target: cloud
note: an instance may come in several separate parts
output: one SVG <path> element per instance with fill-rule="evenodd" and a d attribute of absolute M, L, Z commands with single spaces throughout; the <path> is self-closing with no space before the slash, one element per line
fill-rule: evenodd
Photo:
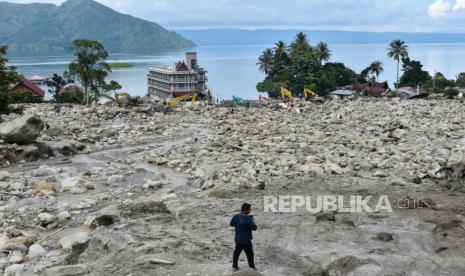
<path fill-rule="evenodd" d="M 435 2 L 429 5 L 428 9 L 428 13 L 433 19 L 446 18 L 456 13 L 461 10 L 465 9 L 465 0 L 456 0 L 454 5 L 447 1 L 441 0 L 436 0 Z"/>
<path fill-rule="evenodd" d="M 436 0 L 435 2 L 431 4 L 428 8 L 428 14 L 433 18 L 446 18 L 451 10 L 451 5 L 449 2 L 445 2 L 442 0 Z"/>
<path fill-rule="evenodd" d="M 465 0 L 456 0 L 456 4 L 453 7 L 453 11 L 457 11 L 463 9 L 465 9 Z"/>
<path fill-rule="evenodd" d="M 95 0 L 122 13 L 131 15 L 158 23 L 165 27 L 172 29 L 227 28 L 239 28 L 256 29 L 260 28 L 301 29 L 321 29 L 383 32 L 384 31 L 437 31 L 462 32 L 465 28 L 465 0 L 342 0 L 214 0 Z M 60 4 L 66 0 L 5 0 L 14 3 L 48 2 Z"/>

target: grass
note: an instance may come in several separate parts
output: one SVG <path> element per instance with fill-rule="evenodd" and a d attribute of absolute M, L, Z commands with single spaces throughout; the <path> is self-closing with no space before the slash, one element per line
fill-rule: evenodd
<path fill-rule="evenodd" d="M 109 63 L 110 67 L 113 69 L 129 68 L 133 67 L 133 65 L 128 63 Z"/>

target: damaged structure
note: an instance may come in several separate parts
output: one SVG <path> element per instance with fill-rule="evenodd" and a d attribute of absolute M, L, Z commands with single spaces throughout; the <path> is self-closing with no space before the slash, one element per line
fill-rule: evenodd
<path fill-rule="evenodd" d="M 197 56 L 197 52 L 187 52 L 185 55 L 185 60 L 177 62 L 174 67 L 150 67 L 148 77 L 148 95 L 150 96 L 162 98 L 162 99 L 173 98 L 189 94 L 196 93 L 200 96 L 204 96 L 207 95 L 207 71 L 198 65 Z"/>

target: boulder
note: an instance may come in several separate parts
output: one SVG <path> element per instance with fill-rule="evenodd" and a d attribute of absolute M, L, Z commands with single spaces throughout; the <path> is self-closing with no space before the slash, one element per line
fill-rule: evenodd
<path fill-rule="evenodd" d="M 18 264 L 13 264 L 5 269 L 4 276 L 20 276 L 22 273 L 24 269 L 24 265 Z"/>
<path fill-rule="evenodd" d="M 66 236 L 60 239 L 60 243 L 63 249 L 67 250 L 71 250 L 75 245 L 83 244 L 87 244 L 89 241 L 89 234 L 86 232 L 82 231 L 77 233 Z"/>
<path fill-rule="evenodd" d="M 71 140 L 63 140 L 58 142 L 53 145 L 54 150 L 64 155 L 72 155 L 78 153 L 78 151 L 85 149 L 83 148 L 85 147 L 81 144 L 75 141 Z"/>
<path fill-rule="evenodd" d="M 25 144 L 29 144 L 35 142 L 44 128 L 44 123 L 38 115 L 30 115 L 21 117 L 9 122 L 0 125 L 0 138 L 4 140 L 7 143 Z"/>
<path fill-rule="evenodd" d="M 47 253 L 47 251 L 39 244 L 34 244 L 30 246 L 28 250 L 28 255 L 32 257 L 40 257 Z"/>

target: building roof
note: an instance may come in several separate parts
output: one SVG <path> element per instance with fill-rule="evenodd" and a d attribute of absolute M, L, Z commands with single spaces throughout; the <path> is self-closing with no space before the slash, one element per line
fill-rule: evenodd
<path fill-rule="evenodd" d="M 190 71 L 189 67 L 186 65 L 184 61 L 180 62 L 177 63 L 176 66 L 175 70 L 179 72 L 182 71 L 182 72 L 186 72 Z"/>
<path fill-rule="evenodd" d="M 48 80 L 44 77 L 36 75 L 32 76 L 27 78 L 27 79 L 33 82 L 40 81 L 44 81 Z"/>
<path fill-rule="evenodd" d="M 10 91 L 15 91 L 19 89 L 21 87 L 23 87 L 29 90 L 36 95 L 42 97 L 44 97 L 45 93 L 42 89 L 28 79 L 22 79 L 21 82 L 14 86 Z"/>
<path fill-rule="evenodd" d="M 329 93 L 331 94 L 329 95 L 336 96 L 351 96 L 355 94 L 357 92 L 353 90 L 337 90 Z"/>

